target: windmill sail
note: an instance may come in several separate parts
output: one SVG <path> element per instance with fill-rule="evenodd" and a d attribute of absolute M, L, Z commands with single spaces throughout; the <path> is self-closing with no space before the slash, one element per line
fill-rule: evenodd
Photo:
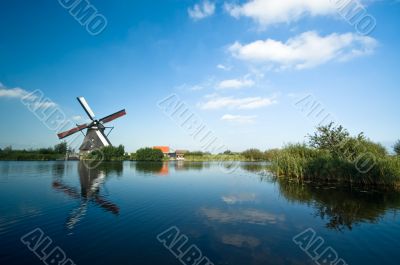
<path fill-rule="evenodd" d="M 76 127 L 67 131 L 63 132 L 58 134 L 59 139 L 62 139 L 67 137 L 75 133 L 83 130 L 89 127 L 89 124 L 82 124 L 84 125 L 79 125 Z"/>
<path fill-rule="evenodd" d="M 99 120 L 102 124 L 110 122 L 116 119 L 125 115 L 126 115 L 126 111 L 124 110 L 120 110 L 122 111 L 119 111 L 115 113 L 105 117 Z"/>
<path fill-rule="evenodd" d="M 85 99 L 84 97 L 78 97 L 77 99 L 87 114 L 91 120 L 94 120 L 95 116 L 94 112 L 91 109 L 89 105 Z"/>

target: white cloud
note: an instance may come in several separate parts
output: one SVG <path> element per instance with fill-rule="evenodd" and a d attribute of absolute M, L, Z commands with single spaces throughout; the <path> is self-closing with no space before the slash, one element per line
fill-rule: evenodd
<path fill-rule="evenodd" d="M 79 115 L 75 115 L 77 116 L 73 116 L 72 119 L 74 121 L 79 121 L 83 120 L 83 117 Z"/>
<path fill-rule="evenodd" d="M 239 89 L 247 87 L 251 87 L 254 86 L 255 82 L 253 80 L 247 79 L 231 79 L 227 80 L 224 80 L 220 82 L 217 86 L 217 89 Z"/>
<path fill-rule="evenodd" d="M 232 16 L 236 18 L 244 17 L 248 17 L 254 20 L 264 27 L 274 24 L 281 23 L 288 23 L 296 21 L 305 16 L 322 16 L 335 14 L 336 10 L 335 4 L 330 0 L 250 0 L 242 4 L 225 4 L 225 10 Z"/>
<path fill-rule="evenodd" d="M 217 68 L 222 70 L 229 71 L 233 68 L 232 67 L 223 65 L 224 64 L 219 64 L 218 63 Z"/>
<path fill-rule="evenodd" d="M 44 100 L 33 93 L 30 92 L 18 87 L 14 88 L 7 88 L 2 84 L 0 82 L 0 98 L 10 98 L 22 100 L 26 103 L 30 102 L 29 103 L 33 109 L 42 109 L 46 108 L 55 107 L 57 106 L 57 104 L 48 99 L 44 99 Z"/>
<path fill-rule="evenodd" d="M 194 20 L 200 20 L 210 16 L 214 14 L 215 10 L 215 3 L 212 3 L 207 0 L 205 0 L 201 3 L 193 5 L 195 6 L 193 7 L 188 9 L 188 13 L 190 17 Z"/>
<path fill-rule="evenodd" d="M 194 85 L 189 88 L 191 91 L 197 91 L 202 90 L 205 88 L 203 86 L 199 85 Z"/>
<path fill-rule="evenodd" d="M 20 88 L 16 88 L 8 89 L 2 86 L 0 88 L 0 99 L 1 97 L 8 98 L 14 98 L 21 99 L 30 93 L 27 92 L 27 91 Z"/>
<path fill-rule="evenodd" d="M 246 202 L 255 202 L 257 197 L 255 193 L 239 193 L 241 194 L 237 194 L 222 196 L 222 201 L 228 204 L 234 204 Z"/>
<path fill-rule="evenodd" d="M 206 110 L 214 110 L 223 108 L 236 109 L 254 109 L 271 105 L 278 102 L 273 98 L 251 97 L 244 98 L 224 97 L 214 96 L 212 97 L 208 97 L 207 101 L 199 104 L 199 108 Z"/>
<path fill-rule="evenodd" d="M 238 42 L 231 45 L 229 50 L 233 56 L 243 60 L 264 63 L 268 63 L 272 65 L 278 66 L 282 69 L 293 67 L 297 69 L 309 68 L 315 66 L 331 61 L 343 61 L 348 60 L 354 57 L 366 55 L 372 53 L 377 46 L 377 42 L 373 37 L 363 36 L 351 33 L 339 34 L 335 33 L 325 36 L 321 36 L 317 33 L 313 31 L 309 31 L 301 34 L 293 38 L 288 39 L 285 43 L 272 39 L 260 40 L 244 45 Z"/>
<path fill-rule="evenodd" d="M 57 106 L 57 104 L 51 101 L 46 101 L 42 102 L 40 101 L 36 101 L 38 102 L 33 102 L 33 109 L 45 109 L 52 108 Z"/>
<path fill-rule="evenodd" d="M 233 123 L 245 124 L 254 123 L 257 116 L 253 115 L 250 116 L 246 115 L 236 115 L 226 114 L 221 117 L 221 120 Z"/>

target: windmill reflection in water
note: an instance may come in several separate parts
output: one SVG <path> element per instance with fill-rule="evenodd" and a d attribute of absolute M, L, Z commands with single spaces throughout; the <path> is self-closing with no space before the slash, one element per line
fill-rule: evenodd
<path fill-rule="evenodd" d="M 79 191 L 76 187 L 72 187 L 66 184 L 59 178 L 53 181 L 52 186 L 55 190 L 62 192 L 72 198 L 80 201 L 79 207 L 71 211 L 70 215 L 67 220 L 66 225 L 67 229 L 72 230 L 79 221 L 83 219 L 86 214 L 89 204 L 91 203 L 100 207 L 104 210 L 118 216 L 120 211 L 119 207 L 115 204 L 109 201 L 103 196 L 100 193 L 100 188 L 105 185 L 107 175 L 105 170 L 101 170 L 100 168 L 89 169 L 85 163 L 81 161 L 78 165 L 78 171 L 80 179 L 81 191 Z"/>

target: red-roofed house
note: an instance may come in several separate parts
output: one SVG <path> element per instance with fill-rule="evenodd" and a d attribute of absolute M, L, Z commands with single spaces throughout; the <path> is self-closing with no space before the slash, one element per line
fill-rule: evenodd
<path fill-rule="evenodd" d="M 169 146 L 154 146 L 153 149 L 157 149 L 162 151 L 165 156 L 168 156 L 170 151 L 170 150 Z"/>

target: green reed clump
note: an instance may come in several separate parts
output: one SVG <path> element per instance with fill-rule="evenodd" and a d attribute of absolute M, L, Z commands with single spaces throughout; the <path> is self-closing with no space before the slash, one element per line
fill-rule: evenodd
<path fill-rule="evenodd" d="M 331 124 L 327 126 L 318 127 L 316 133 L 310 137 L 310 141 L 308 145 L 304 144 L 292 144 L 271 153 L 270 158 L 271 163 L 270 170 L 278 177 L 286 177 L 300 181 L 310 181 L 334 183 L 345 183 L 351 185 L 380 186 L 387 187 L 400 188 L 400 156 L 389 156 L 384 147 L 367 139 L 361 133 L 356 137 L 352 137 L 347 131 L 341 127 L 335 127 Z"/>

